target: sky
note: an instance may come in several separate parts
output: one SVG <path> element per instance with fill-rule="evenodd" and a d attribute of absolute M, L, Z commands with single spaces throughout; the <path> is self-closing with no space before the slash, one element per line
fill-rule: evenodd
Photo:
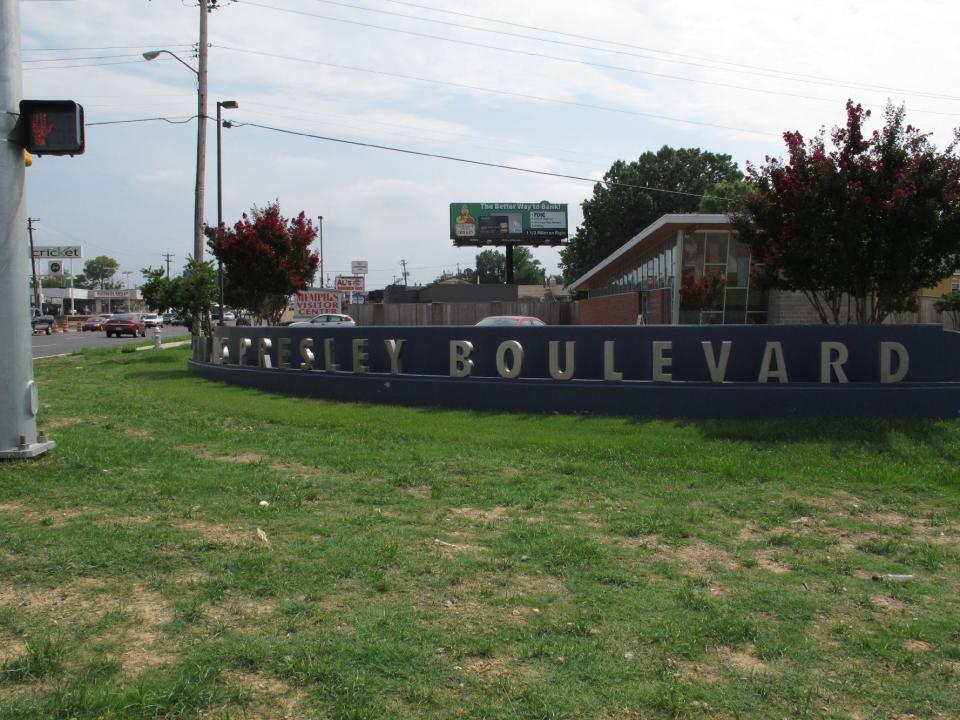
<path fill-rule="evenodd" d="M 580 206 L 612 163 L 669 145 L 729 154 L 740 167 L 784 155 L 783 131 L 801 131 L 805 137 L 844 122 L 848 97 L 871 109 L 875 128 L 888 101 L 906 106 L 907 118 L 943 149 L 960 123 L 960 90 L 954 73 L 960 62 L 960 3 L 950 0 L 805 1 L 571 0 L 223 0 L 209 18 L 209 117 L 215 116 L 216 100 L 236 100 L 240 108 L 223 112 L 235 126 L 222 130 L 223 219 L 232 224 L 249 208 L 278 200 L 283 215 L 323 216 L 324 274 L 349 274 L 352 260 L 368 261 L 367 289 L 381 288 L 400 277 L 405 259 L 410 284 L 427 284 L 443 273 L 474 266 L 475 248 L 455 248 L 449 238 L 450 202 L 567 202 L 571 235 L 582 219 Z M 21 0 L 24 98 L 74 99 L 85 107 L 87 150 L 81 157 L 39 157 L 27 171 L 28 214 L 36 219 L 37 245 L 82 245 L 85 259 L 103 254 L 115 258 L 130 285 L 142 282 L 141 268 L 163 266 L 170 253 L 175 275 L 193 250 L 197 99 L 195 76 L 168 54 L 148 63 L 141 53 L 166 48 L 195 68 L 200 9 L 188 0 Z M 216 224 L 216 126 L 208 121 L 205 221 Z M 415 155 L 335 141 L 362 143 L 548 173 L 538 174 Z M 550 274 L 558 273 L 559 250 L 539 247 L 532 252 Z"/>

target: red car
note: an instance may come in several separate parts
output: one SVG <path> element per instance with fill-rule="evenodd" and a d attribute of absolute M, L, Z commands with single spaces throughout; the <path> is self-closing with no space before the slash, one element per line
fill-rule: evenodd
<path fill-rule="evenodd" d="M 146 335 L 144 322 L 142 315 L 134 313 L 128 313 L 115 315 L 106 323 L 105 328 L 107 337 L 118 336 L 125 334 L 129 334 L 134 337 Z"/>
<path fill-rule="evenodd" d="M 526 316 L 492 316 L 481 319 L 476 325 L 479 326 L 543 326 L 547 325 L 543 321 L 536 317 Z"/>
<path fill-rule="evenodd" d="M 107 323 L 113 315 L 111 314 L 104 314 L 89 318 L 82 324 L 82 331 L 103 331 Z"/>

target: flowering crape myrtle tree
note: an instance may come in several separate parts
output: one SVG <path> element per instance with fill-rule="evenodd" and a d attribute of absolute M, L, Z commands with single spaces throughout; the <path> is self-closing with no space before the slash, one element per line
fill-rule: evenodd
<path fill-rule="evenodd" d="M 233 227 L 207 228 L 208 245 L 216 258 L 223 264 L 225 283 L 225 302 L 231 306 L 244 308 L 250 311 L 259 319 L 273 325 L 278 324 L 290 295 L 309 287 L 315 275 L 320 258 L 308 248 L 318 234 L 303 212 L 291 220 L 280 215 L 279 201 L 261 208 L 253 207 Z"/>
<path fill-rule="evenodd" d="M 913 309 L 918 290 L 934 285 L 960 267 L 960 160 L 954 152 L 960 136 L 940 154 L 926 136 L 904 121 L 904 109 L 887 104 L 884 127 L 865 137 L 862 124 L 871 114 L 848 100 L 846 126 L 831 131 L 832 150 L 826 147 L 825 130 L 807 143 L 798 131 L 783 134 L 789 154 L 787 161 L 767 157 L 764 167 L 747 166 L 750 191 L 740 209 L 731 215 L 743 242 L 752 249 L 761 280 L 769 287 L 802 292 L 813 305 L 824 323 L 840 323 L 847 298 L 856 323 L 880 323 L 890 314 Z"/>

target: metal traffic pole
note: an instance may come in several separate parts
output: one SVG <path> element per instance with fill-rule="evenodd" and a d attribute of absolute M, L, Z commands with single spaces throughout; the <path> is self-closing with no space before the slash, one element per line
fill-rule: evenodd
<path fill-rule="evenodd" d="M 0 307 L 4 308 L 0 316 L 0 378 L 0 459 L 15 459 L 35 457 L 53 448 L 55 443 L 47 439 L 45 433 L 38 436 L 36 426 L 38 403 L 37 387 L 33 377 L 31 328 L 27 276 L 28 267 L 26 225 L 25 164 L 22 145 L 9 140 L 17 122 L 22 91 L 19 0 L 0 0 Z"/>

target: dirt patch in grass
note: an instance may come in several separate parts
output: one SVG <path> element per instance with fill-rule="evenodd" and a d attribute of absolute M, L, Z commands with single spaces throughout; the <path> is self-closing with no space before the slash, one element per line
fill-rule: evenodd
<path fill-rule="evenodd" d="M 89 582 L 76 582 L 64 586 L 53 588 L 16 587 L 0 583 L 0 607 L 5 606 L 24 608 L 31 612 L 42 612 L 51 620 L 59 621 L 72 619 L 80 615 L 91 614 L 97 616 L 104 614 L 110 608 L 101 602 L 101 598 L 88 591 L 91 586 Z"/>
<path fill-rule="evenodd" d="M 741 649 L 741 650 L 730 648 L 720 648 L 717 653 L 724 663 L 735 670 L 752 674 L 766 672 L 767 668 L 766 664 L 755 656 L 752 648 Z"/>
<path fill-rule="evenodd" d="M 39 509 L 30 507 L 17 502 L 5 502 L 0 504 L 0 517 L 7 515 L 21 519 L 32 524 L 40 524 L 50 527 L 61 527 L 71 520 L 92 512 L 91 508 L 86 507 L 47 509 Z"/>
<path fill-rule="evenodd" d="M 507 508 L 502 506 L 497 506 L 489 510 L 481 510 L 476 508 L 466 507 L 456 508 L 451 510 L 451 514 L 460 517 L 465 517 L 473 522 L 483 524 L 496 521 L 502 518 L 507 513 Z"/>
<path fill-rule="evenodd" d="M 137 439 L 147 439 L 152 437 L 152 435 L 148 430 L 136 428 L 124 428 L 121 432 L 125 437 Z"/>
<path fill-rule="evenodd" d="M 719 682 L 720 677 L 716 666 L 712 663 L 696 662 L 682 662 L 676 664 L 676 670 L 673 674 L 676 678 L 689 683 L 714 683 Z"/>
<path fill-rule="evenodd" d="M 885 595 L 874 595 L 870 597 L 870 601 L 877 610 L 883 613 L 896 614 L 901 614 L 905 612 L 907 606 L 905 602 Z"/>
<path fill-rule="evenodd" d="M 251 705 L 245 708 L 242 717 L 252 720 L 289 720 L 306 717 L 297 709 L 304 696 L 303 692 L 278 679 L 267 677 L 261 674 L 235 671 L 225 671 L 220 674 L 232 685 L 245 691 Z"/>
<path fill-rule="evenodd" d="M 735 569 L 738 565 L 734 558 L 726 551 L 702 541 L 696 540 L 674 548 L 669 548 L 665 546 L 660 546 L 660 550 L 665 550 L 680 563 L 688 574 L 699 575 L 708 575 L 712 567 L 721 567 L 725 569 Z"/>
<path fill-rule="evenodd" d="M 462 554 L 478 554 L 486 550 L 483 547 L 471 544 L 449 542 L 435 537 L 430 544 L 435 554 L 446 559 Z"/>
<path fill-rule="evenodd" d="M 285 461 L 271 463 L 270 468 L 285 475 L 305 480 L 321 478 L 340 477 L 343 475 L 325 466 L 314 466 L 292 461 Z"/>
<path fill-rule="evenodd" d="M 26 652 L 26 646 L 14 639 L 10 639 L 7 635 L 0 636 L 0 666 L 9 661 L 19 657 Z"/>
<path fill-rule="evenodd" d="M 592 513 L 584 512 L 575 512 L 574 516 L 581 524 L 588 527 L 597 528 L 603 527 L 603 523 L 597 516 Z"/>
<path fill-rule="evenodd" d="M 786 574 L 790 572 L 789 566 L 775 558 L 773 552 L 768 550 L 761 550 L 754 555 L 759 568 L 767 572 L 778 575 Z"/>
<path fill-rule="evenodd" d="M 198 459 L 212 461 L 245 464 L 254 464 L 262 462 L 266 456 L 254 453 L 219 454 L 204 446 L 183 446 L 183 450 Z"/>
<path fill-rule="evenodd" d="M 256 528 L 231 527 L 220 524 L 207 522 L 195 519 L 171 520 L 171 525 L 177 528 L 197 533 L 206 540 L 216 544 L 227 546 L 239 546 L 257 541 Z"/>
<path fill-rule="evenodd" d="M 931 644 L 925 641 L 910 639 L 903 642 L 903 649 L 912 652 L 926 652 L 932 649 Z"/>
<path fill-rule="evenodd" d="M 48 431 L 60 428 L 84 423 L 89 422 L 90 419 L 74 417 L 60 417 L 58 418 L 52 418 L 43 422 L 42 424 L 42 428 Z"/>
<path fill-rule="evenodd" d="M 508 658 L 470 658 L 462 663 L 462 670 L 468 674 L 477 675 L 485 675 L 495 677 L 509 674 L 509 663 Z"/>
<path fill-rule="evenodd" d="M 228 596 L 225 600 L 210 607 L 205 614 L 212 619 L 218 621 L 229 627 L 245 627 L 253 625 L 260 626 L 278 611 L 275 602 L 268 598 L 256 598 L 243 594 L 236 593 Z"/>

